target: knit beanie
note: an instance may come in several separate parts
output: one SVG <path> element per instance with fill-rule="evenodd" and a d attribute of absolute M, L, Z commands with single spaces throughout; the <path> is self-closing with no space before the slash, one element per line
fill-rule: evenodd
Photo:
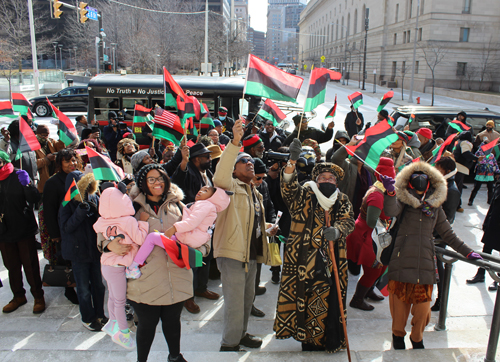
<path fill-rule="evenodd" d="M 47 125 L 41 124 L 37 126 L 36 133 L 37 134 L 49 134 L 50 132 L 49 127 Z"/>
<path fill-rule="evenodd" d="M 137 152 L 131 156 L 131 161 L 130 161 L 134 170 L 137 170 L 144 158 L 145 157 L 148 155 L 148 152 L 144 150 L 142 150 Z"/>
<path fill-rule="evenodd" d="M 255 163 L 254 166 L 254 170 L 255 174 L 262 174 L 266 173 L 266 167 L 263 161 L 259 158 L 254 158 Z"/>
<path fill-rule="evenodd" d="M 494 128 L 495 126 L 495 124 L 493 120 L 489 120 L 486 122 L 486 126 L 490 126 Z"/>
<path fill-rule="evenodd" d="M 239 152 L 235 161 L 235 167 L 237 163 L 243 158 L 253 159 L 252 158 L 252 156 L 247 153 L 243 152 Z"/>
<path fill-rule="evenodd" d="M 261 143 L 262 143 L 262 141 L 259 136 L 255 134 L 256 135 L 250 135 L 246 137 L 245 138 L 243 141 L 243 146 L 245 151 L 247 151 L 251 148 Z"/>
<path fill-rule="evenodd" d="M 432 139 L 432 131 L 428 128 L 419 128 L 416 133 L 419 134 L 428 139 Z"/>
<path fill-rule="evenodd" d="M 382 175 L 387 176 L 388 176 L 394 179 L 396 176 L 394 165 L 394 163 L 392 159 L 384 157 L 381 157 L 378 166 L 376 167 L 376 171 Z M 380 175 L 376 173 L 376 177 L 380 182 Z"/>
<path fill-rule="evenodd" d="M 154 170 L 152 169 L 164 170 L 162 166 L 156 163 L 151 163 L 153 164 L 144 165 L 136 174 L 135 179 L 136 185 L 141 191 L 142 189 L 143 182 L 144 182 L 149 171 Z"/>

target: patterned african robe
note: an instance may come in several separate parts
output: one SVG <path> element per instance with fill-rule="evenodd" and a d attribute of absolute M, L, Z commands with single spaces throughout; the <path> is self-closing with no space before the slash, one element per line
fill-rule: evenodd
<path fill-rule="evenodd" d="M 333 274 L 333 265 L 330 258 L 329 242 L 323 237 L 323 228 L 325 224 L 325 211 L 320 205 L 310 187 L 299 185 L 295 171 L 292 180 L 286 183 L 281 176 L 281 192 L 292 218 L 289 238 L 285 248 L 281 283 L 278 298 L 274 330 L 278 339 L 293 338 L 300 342 L 323 347 L 331 353 L 345 347 L 345 342 L 334 276 L 328 277 L 325 266 Z M 346 236 L 353 231 L 355 222 L 351 203 L 346 195 L 339 192 L 336 204 L 329 210 L 331 226 L 339 229 L 342 235 L 334 244 L 334 253 L 337 265 L 345 316 L 346 312 L 347 275 Z"/>

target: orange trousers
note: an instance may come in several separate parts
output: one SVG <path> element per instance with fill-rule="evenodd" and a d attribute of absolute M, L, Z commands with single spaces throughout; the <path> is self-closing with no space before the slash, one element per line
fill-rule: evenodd
<path fill-rule="evenodd" d="M 405 329 L 410 312 L 413 316 L 411 322 L 412 327 L 410 336 L 412 341 L 419 342 L 423 340 L 423 333 L 426 326 L 429 323 L 431 314 L 430 305 L 430 301 L 417 304 L 409 304 L 400 300 L 395 294 L 391 293 L 390 292 L 389 297 L 390 310 L 392 318 L 392 331 L 395 336 L 403 337 L 407 334 Z"/>

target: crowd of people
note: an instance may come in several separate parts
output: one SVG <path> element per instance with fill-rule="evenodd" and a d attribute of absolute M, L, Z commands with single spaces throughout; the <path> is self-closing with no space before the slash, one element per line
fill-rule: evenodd
<path fill-rule="evenodd" d="M 347 315 L 347 306 L 369 312 L 376 307 L 366 300 L 383 301 L 375 286 L 387 269 L 389 298 L 394 349 L 404 349 L 408 314 L 413 315 L 410 339 L 414 349 L 424 348 L 423 334 L 432 310 L 439 310 L 441 285 L 432 308 L 433 285 L 437 283 L 434 245 L 448 245 L 471 260 L 481 258 L 455 234 L 451 226 L 457 212 L 464 212 L 461 203 L 464 176 L 475 173 L 473 189 L 468 203 L 471 207 L 482 184 L 486 182 L 490 207 L 484 224 L 483 253 L 499 250 L 492 226 L 499 217 L 500 173 L 496 152 L 487 153 L 480 147 L 500 137 L 492 120 L 486 123 L 485 130 L 475 136 L 472 129 L 456 134 L 456 139 L 434 165 L 430 162 L 439 143 L 429 128 L 395 131 L 399 137 L 382 154 L 376 170 L 348 154 L 346 146 L 355 146 L 371 123 L 365 123 L 362 114 L 352 108 L 345 120 L 345 129 L 333 133 L 333 121 L 322 130 L 313 128 L 304 114 L 294 116 L 295 129 L 289 133 L 251 112 L 245 119 L 231 120 L 225 107 L 220 107 L 214 125 L 189 148 L 185 138 L 178 147 L 165 140 L 153 141 L 151 132 L 142 132 L 152 142 L 141 149 L 129 128 L 121 126 L 114 111 L 108 113 L 109 123 L 102 131 L 82 115 L 75 120 L 79 138 L 67 147 L 50 137 L 49 127 L 30 122 L 42 149 L 22 154 L 22 163 L 17 156 L 19 120 L 2 130 L 0 145 L 0 249 L 14 298 L 2 310 L 8 314 L 27 303 L 22 268 L 34 298 L 33 313 L 42 313 L 46 308 L 37 252 L 37 233 L 50 268 L 62 266 L 73 273 L 77 289 L 66 285 L 64 295 L 79 307 L 82 325 L 91 331 L 105 331 L 114 342 L 127 349 L 137 348 L 138 361 L 146 361 L 160 320 L 169 351 L 168 361 L 185 361 L 180 349 L 182 311 L 200 313 L 196 298 L 217 300 L 222 296 L 208 289 L 208 278 L 221 278 L 224 303 L 224 316 L 220 352 L 260 347 L 263 339 L 248 333 L 250 316 L 263 317 L 256 297 L 267 292 L 260 284 L 262 264 L 271 266 L 271 282 L 279 285 L 274 329 L 277 339 L 293 338 L 300 342 L 303 350 L 335 352 L 347 346 L 341 317 Z M 385 266 L 377 259 L 372 244 L 372 232 L 378 223 L 384 224 L 397 219 L 399 225 L 390 262 Z M 110 158 L 127 175 L 120 183 L 96 182 L 86 151 L 87 146 Z M 282 241 L 283 265 L 272 265 L 270 238 Z M 351 300 L 347 303 L 348 274 L 359 275 L 363 271 Z M 132 307 L 137 317 L 136 339 L 131 335 L 127 313 Z M 468 283 L 484 282 L 483 268 Z M 329 142 L 333 145 L 324 156 L 319 145 Z M 387 111 L 380 111 L 376 123 L 388 119 Z M 108 291 L 108 318 L 104 311 L 106 286 Z M 466 122 L 466 113 L 460 112 L 457 117 Z"/>

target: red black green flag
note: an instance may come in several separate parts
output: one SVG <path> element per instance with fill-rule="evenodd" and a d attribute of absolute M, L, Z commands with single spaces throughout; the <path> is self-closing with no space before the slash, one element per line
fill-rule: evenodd
<path fill-rule="evenodd" d="M 326 85 L 329 79 L 335 80 L 339 80 L 342 74 L 325 68 L 315 68 L 311 73 L 310 78 L 304 110 L 304 112 L 310 112 L 325 101 L 326 89 Z"/>
<path fill-rule="evenodd" d="M 119 182 L 125 178 L 125 175 L 122 169 L 113 163 L 108 157 L 98 153 L 93 149 L 85 146 L 87 153 L 92 169 L 95 179 L 97 180 L 114 181 Z"/>
<path fill-rule="evenodd" d="M 437 147 L 432 151 L 432 155 L 431 159 L 427 161 L 429 164 L 433 165 L 438 161 L 441 159 L 442 155 L 448 146 L 452 144 L 453 140 L 456 138 L 456 134 L 452 134 L 446 139 L 444 143 Z"/>
<path fill-rule="evenodd" d="M 362 93 L 358 92 L 354 92 L 354 93 L 348 96 L 349 101 L 350 101 L 354 108 L 355 109 L 356 109 L 361 105 L 363 104 L 363 98 Z"/>
<path fill-rule="evenodd" d="M 296 103 L 296 100 L 304 79 L 288 73 L 274 66 L 269 64 L 253 55 L 249 54 L 246 78 L 243 94 L 246 94 L 268 98 L 275 100 L 288 101 Z"/>
<path fill-rule="evenodd" d="M 62 206 L 64 207 L 74 198 L 79 194 L 79 191 L 76 184 L 75 180 L 74 178 L 69 188 L 66 193 L 62 202 Z"/>
<path fill-rule="evenodd" d="M 278 126 L 280 122 L 282 122 L 286 117 L 286 116 L 280 109 L 272 100 L 268 98 L 263 105 L 258 113 L 260 116 L 268 120 L 272 120 L 274 126 Z"/>
<path fill-rule="evenodd" d="M 449 126 L 456 130 L 459 133 L 470 130 L 471 127 L 460 121 L 456 119 L 450 122 L 449 121 Z"/>
<path fill-rule="evenodd" d="M 164 103 L 166 108 L 168 106 L 177 108 L 177 97 L 180 95 L 184 96 L 185 95 L 183 90 L 173 78 L 166 68 L 167 67 L 163 67 L 164 79 Z"/>
<path fill-rule="evenodd" d="M 14 114 L 14 113 L 11 102 L 9 101 L 0 101 L 0 126 L 8 126 L 10 123 L 18 118 L 18 116 Z"/>
<path fill-rule="evenodd" d="M 194 116 L 197 120 L 201 119 L 201 107 L 199 101 L 193 96 L 179 95 L 177 98 L 177 110 L 178 110 L 177 114 L 180 118 L 182 127 L 184 128 L 186 119 Z"/>
<path fill-rule="evenodd" d="M 374 169 L 377 167 L 382 153 L 387 147 L 399 139 L 398 135 L 394 132 L 386 119 L 367 129 L 363 140 L 355 146 L 345 146 L 352 154 L 352 152 L 365 161 L 368 165 Z"/>
<path fill-rule="evenodd" d="M 335 99 L 333 107 L 329 110 L 325 117 L 326 118 L 334 118 L 336 114 L 337 102 L 337 95 L 335 95 Z"/>
<path fill-rule="evenodd" d="M 54 112 L 53 116 L 59 120 L 58 125 L 58 131 L 59 139 L 67 146 L 77 139 L 78 134 L 74 125 L 67 116 L 53 105 L 47 98 L 47 102 Z"/>
<path fill-rule="evenodd" d="M 21 115 L 25 115 L 28 116 L 28 119 L 33 119 L 33 116 L 30 109 L 31 104 L 22 93 L 12 93 L 12 98 L 13 110 L 20 113 Z"/>
<path fill-rule="evenodd" d="M 20 118 L 19 123 L 20 127 L 19 142 L 18 152 L 26 152 L 33 151 L 37 150 L 41 148 L 40 144 L 36 136 L 31 128 L 24 119 Z"/>
<path fill-rule="evenodd" d="M 393 97 L 394 96 L 394 92 L 392 90 L 388 92 L 384 94 L 384 95 L 381 99 L 381 101 L 377 109 L 377 112 L 379 112 L 385 108 L 385 107 L 390 101 Z"/>
<path fill-rule="evenodd" d="M 153 136 L 169 140 L 177 146 L 179 146 L 181 140 L 184 134 L 183 126 L 182 127 L 178 116 L 159 107 L 156 107 L 155 112 L 154 125 L 153 132 Z"/>
<path fill-rule="evenodd" d="M 177 241 L 174 241 L 168 238 L 164 234 L 160 234 L 162 242 L 164 246 L 165 250 L 170 258 L 178 267 L 182 268 L 191 269 L 196 267 L 200 267 L 203 265 L 202 260 L 203 257 L 201 252 Z"/>
<path fill-rule="evenodd" d="M 411 113 L 408 124 L 411 124 L 414 120 L 415 122 L 415 116 L 416 115 L 412 114 Z"/>
<path fill-rule="evenodd" d="M 135 104 L 134 113 L 133 123 L 144 123 L 148 120 L 148 116 L 150 113 L 152 109 L 149 109 L 139 104 Z"/>
<path fill-rule="evenodd" d="M 485 156 L 491 153 L 496 147 L 497 146 L 500 139 L 500 138 L 498 138 L 494 140 L 481 146 L 481 150 L 482 150 Z M 495 152 L 497 157 L 499 156 L 497 151 Z"/>
<path fill-rule="evenodd" d="M 215 125 L 211 116 L 208 108 L 206 104 L 201 102 L 200 101 L 201 107 L 201 113 L 202 117 L 199 123 L 199 126 L 200 130 L 203 129 L 207 129 L 207 130 L 211 127 L 215 127 Z"/>

